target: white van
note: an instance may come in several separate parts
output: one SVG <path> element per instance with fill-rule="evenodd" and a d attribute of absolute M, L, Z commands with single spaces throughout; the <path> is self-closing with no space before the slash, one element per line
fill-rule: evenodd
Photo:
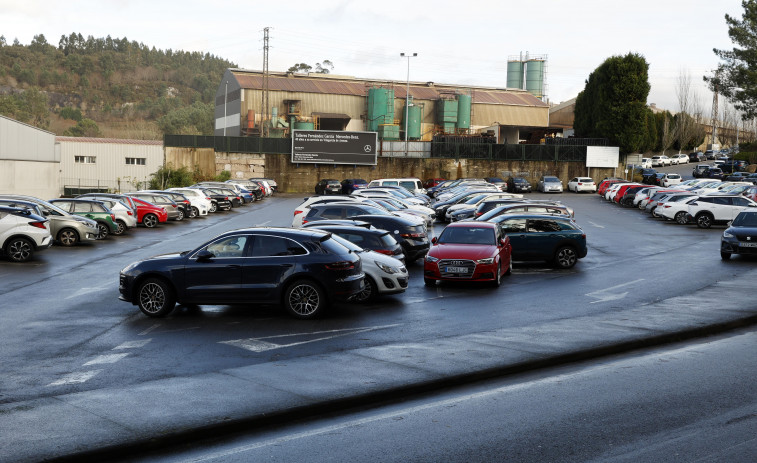
<path fill-rule="evenodd" d="M 427 190 L 423 188 L 421 180 L 417 178 L 386 178 L 384 179 L 379 179 L 373 180 L 368 184 L 368 188 L 386 186 L 400 186 L 405 188 L 415 195 L 427 194 Z"/>

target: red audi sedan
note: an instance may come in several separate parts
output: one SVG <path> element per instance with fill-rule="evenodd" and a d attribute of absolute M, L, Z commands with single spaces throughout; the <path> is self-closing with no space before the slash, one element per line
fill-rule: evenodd
<path fill-rule="evenodd" d="M 432 245 L 424 260 L 424 283 L 430 286 L 441 280 L 453 281 L 484 281 L 491 282 L 496 288 L 500 285 L 502 276 L 511 274 L 512 266 L 512 248 L 509 238 L 503 234 L 497 224 L 486 222 L 462 222 L 454 222 L 447 226 L 438 237 L 432 238 Z"/>

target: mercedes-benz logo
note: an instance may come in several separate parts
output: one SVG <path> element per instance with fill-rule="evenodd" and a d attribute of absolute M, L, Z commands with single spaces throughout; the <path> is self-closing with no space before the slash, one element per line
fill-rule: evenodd
<path fill-rule="evenodd" d="M 367 153 L 371 152 L 372 150 L 372 146 L 370 145 L 365 145 L 364 147 L 364 151 Z"/>

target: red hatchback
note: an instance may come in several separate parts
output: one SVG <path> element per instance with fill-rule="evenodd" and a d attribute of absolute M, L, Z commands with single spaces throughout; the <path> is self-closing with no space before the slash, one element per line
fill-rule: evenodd
<path fill-rule="evenodd" d="M 426 285 L 433 285 L 437 280 L 460 281 L 489 281 L 495 286 L 500 286 L 502 275 L 510 275 L 512 268 L 512 248 L 509 238 L 501 232 L 500 227 L 496 224 L 488 222 L 463 222 L 450 223 L 442 232 L 439 237 L 432 238 L 432 245 L 424 260 L 424 281 Z"/>
<path fill-rule="evenodd" d="M 167 221 L 167 213 L 164 208 L 139 199 L 135 197 L 131 197 L 137 208 L 137 221 L 148 228 L 155 228 L 159 223 L 163 223 Z"/>

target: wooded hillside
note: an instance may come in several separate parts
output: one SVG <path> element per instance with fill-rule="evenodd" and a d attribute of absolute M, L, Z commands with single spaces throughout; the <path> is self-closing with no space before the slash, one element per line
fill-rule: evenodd
<path fill-rule="evenodd" d="M 227 68 L 238 67 L 234 63 L 206 53 L 163 50 L 126 39 L 84 37 L 79 32 L 61 37 L 56 46 L 48 43 L 43 34 L 35 36 L 31 44 L 7 43 L 6 38 L 0 35 L 0 114 L 63 135 L 145 139 L 161 139 L 164 133 L 201 134 L 212 135 L 214 98 L 218 83 Z"/>

